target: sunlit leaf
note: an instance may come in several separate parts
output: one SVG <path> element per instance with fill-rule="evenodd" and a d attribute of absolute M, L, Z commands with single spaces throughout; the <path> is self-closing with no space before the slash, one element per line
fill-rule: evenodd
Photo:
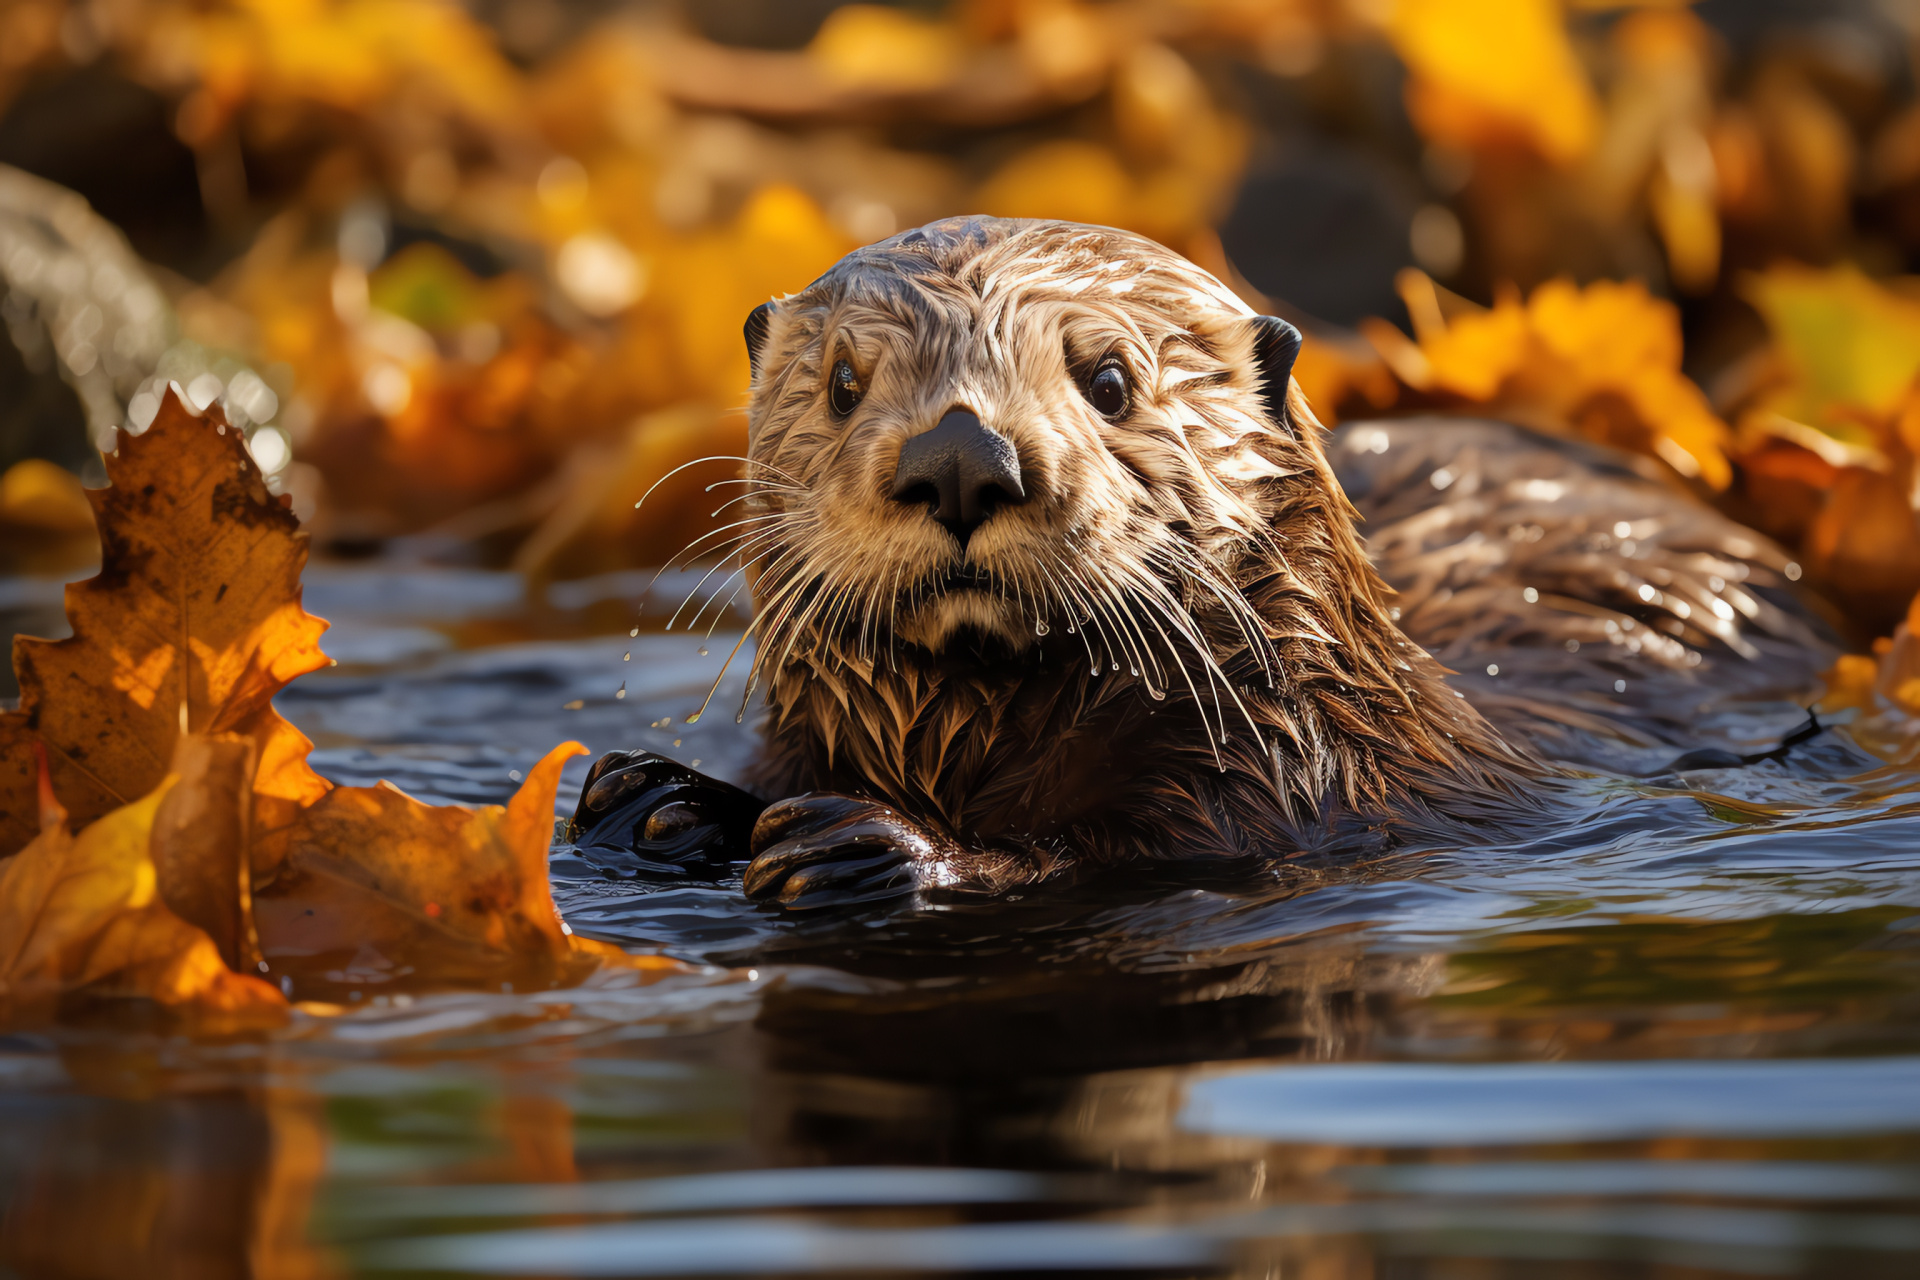
<path fill-rule="evenodd" d="M 268 492 L 238 433 L 227 429 L 217 409 L 195 418 L 171 392 L 145 434 L 121 437 L 119 450 L 106 461 L 112 487 L 89 492 L 101 530 L 102 562 L 98 576 L 67 587 L 67 613 L 74 634 L 58 642 L 20 638 L 13 655 L 21 690 L 19 710 L 0 716 L 0 855 L 21 848 L 37 827 L 26 756 L 35 740 L 47 749 L 55 790 L 79 827 L 154 790 L 167 770 L 182 733 L 239 734 L 252 738 L 261 767 L 254 783 L 259 822 L 272 826 L 328 788 L 304 763 L 308 743 L 270 704 L 286 682 L 329 663 L 317 644 L 325 624 L 301 608 L 300 574 L 307 555 L 306 539 L 285 504 Z"/>
<path fill-rule="evenodd" d="M 1514 141 L 1530 145 L 1551 161 L 1566 163 L 1585 155 L 1596 134 L 1600 116 L 1593 91 L 1566 35 L 1560 6 L 1552 0 L 1397 0 L 1387 27 L 1393 44 L 1411 73 L 1407 105 L 1426 137 L 1468 148 Z"/>
<path fill-rule="evenodd" d="M 1766 321 L 1790 385 L 1769 407 L 1800 421 L 1827 428 L 1841 425 L 1849 409 L 1876 415 L 1889 415 L 1920 374 L 1920 300 L 1892 291 L 1846 263 L 1827 270 L 1785 263 L 1747 278 L 1744 291 Z"/>
<path fill-rule="evenodd" d="M 165 1005 L 195 1005 L 208 1012 L 271 1020 L 285 1014 L 281 994 L 256 978 L 229 970 L 212 938 L 169 909 L 150 850 L 156 817 L 181 781 L 168 773 L 147 796 L 111 812 L 73 836 L 61 813 L 27 847 L 0 865 L 0 1016 L 48 1005 L 84 987 L 106 994 L 147 997 Z"/>
<path fill-rule="evenodd" d="M 550 979 L 574 952 L 552 902 L 545 859 L 552 840 L 555 789 L 565 760 L 586 751 L 579 743 L 564 743 L 535 766 L 508 807 L 428 806 L 388 784 L 336 788 L 271 837 L 282 871 L 257 899 L 262 947 L 274 969 L 359 971 L 363 983 L 374 984 L 408 976 L 468 978 L 501 971 Z"/>

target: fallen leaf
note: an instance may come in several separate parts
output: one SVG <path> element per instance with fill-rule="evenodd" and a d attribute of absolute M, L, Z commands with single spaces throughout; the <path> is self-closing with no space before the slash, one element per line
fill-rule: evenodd
<path fill-rule="evenodd" d="M 147 796 L 111 812 L 73 836 L 65 813 L 51 806 L 44 831 L 0 867 L 0 1020 L 47 1007 L 84 987 L 100 995 L 140 995 L 170 1006 L 188 1006 L 249 1021 L 278 1021 L 287 1007 L 280 993 L 258 979 L 229 970 L 210 936 L 179 917 L 163 899 L 150 845 L 156 818 L 181 782 L 169 772 Z"/>
<path fill-rule="evenodd" d="M 608 963 L 663 970 L 678 966 L 575 940 L 555 910 L 546 873 L 560 769 L 586 748 L 569 742 L 547 753 L 506 807 L 428 806 L 389 785 L 333 789 L 308 768 L 309 742 L 271 709 L 270 698 L 289 680 L 328 661 L 315 642 L 325 624 L 299 606 L 305 540 L 220 416 L 196 419 L 170 394 L 151 427 L 108 462 L 114 488 L 92 494 L 105 551 L 101 574 L 67 593 L 74 637 L 63 642 L 22 641 L 15 652 L 24 705 L 0 720 L 0 783 L 9 830 L 29 837 L 0 867 L 0 1007 L 42 1007 L 83 989 L 251 1020 L 285 1013 L 283 993 L 252 976 L 269 971 L 285 990 L 408 979 L 433 985 L 516 982 L 552 985 Z M 138 786 L 141 799 L 111 803 Z"/>
<path fill-rule="evenodd" d="M 1587 153 L 1599 127 L 1599 109 L 1594 93 L 1567 37 L 1561 7 L 1552 0 L 1400 0 L 1393 7 L 1387 33 L 1410 72 L 1407 94 L 1409 112 L 1425 137 L 1461 147 L 1483 147 L 1514 140 L 1530 146 L 1553 163 L 1566 164 Z"/>
<path fill-rule="evenodd" d="M 273 837 L 280 872 L 255 898 L 262 949 L 273 972 L 288 974 L 304 996 L 402 984 L 465 985 L 503 981 L 543 986 L 579 979 L 587 969 L 608 963 L 646 970 L 673 971 L 676 961 L 636 955 L 571 935 L 553 905 L 547 868 L 557 784 L 564 763 L 587 749 L 571 741 L 555 748 L 532 769 L 507 807 L 427 806 L 390 785 L 335 789 Z"/>
<path fill-rule="evenodd" d="M 166 774 L 182 733 L 245 735 L 253 741 L 259 766 L 253 784 L 255 822 L 271 828 L 323 795 L 329 786 L 305 764 L 309 742 L 274 710 L 270 700 L 291 679 L 329 663 L 316 642 L 325 624 L 302 609 L 300 578 L 308 547 L 294 517 L 266 488 L 242 440 L 215 408 L 198 419 L 170 391 L 148 430 L 139 436 L 124 435 L 106 462 L 111 488 L 87 491 L 101 530 L 102 560 L 97 576 L 66 588 L 66 611 L 74 633 L 64 641 L 17 639 L 13 657 L 21 691 L 19 709 L 0 716 L 0 855 L 14 852 L 34 836 L 37 825 L 29 752 L 36 741 L 47 751 L 55 792 L 79 828 L 152 792 Z"/>
<path fill-rule="evenodd" d="M 1787 377 L 1787 384 L 1760 408 L 1830 431 L 1845 434 L 1845 424 L 1863 415 L 1891 416 L 1920 373 L 1920 303 L 1868 278 L 1855 267 L 1845 264 L 1827 270 L 1785 264 L 1747 278 L 1744 293 L 1764 318 Z"/>
<path fill-rule="evenodd" d="M 160 896 L 175 913 L 207 934 L 228 967 L 247 974 L 256 970 L 261 957 L 253 920 L 250 856 L 251 785 L 255 774 L 254 741 L 241 735 L 188 735 L 179 740 L 171 769 L 178 782 L 168 792 L 156 812 L 150 845 Z"/>
<path fill-rule="evenodd" d="M 1601 281 L 1583 287 L 1561 278 L 1545 283 L 1524 301 L 1510 290 L 1489 307 L 1428 313 L 1416 344 L 1384 321 L 1366 321 L 1361 329 L 1402 383 L 1451 407 L 1465 407 L 1658 457 L 1683 475 L 1723 490 L 1733 477 L 1727 454 L 1733 438 L 1698 386 L 1681 372 L 1682 343 L 1678 310 L 1637 283 Z M 1408 271 L 1404 286 L 1426 281 L 1424 276 Z"/>

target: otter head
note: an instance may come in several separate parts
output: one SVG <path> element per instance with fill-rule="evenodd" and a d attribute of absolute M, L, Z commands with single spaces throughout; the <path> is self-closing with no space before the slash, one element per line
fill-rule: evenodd
<path fill-rule="evenodd" d="M 1213 647 L 1194 619 L 1208 609 L 1255 648 L 1267 640 L 1231 566 L 1254 545 L 1274 546 L 1277 485 L 1313 491 L 1308 520 L 1347 521 L 1303 401 L 1287 398 L 1299 334 L 1283 321 L 1254 314 L 1213 277 L 1163 247 L 1125 231 L 1056 222 L 969 218 L 935 223 L 854 252 L 801 292 L 756 309 L 746 327 L 753 366 L 748 513 L 740 548 L 753 570 L 762 660 L 867 666 L 886 653 L 1022 652 L 1063 631 L 1077 631 L 1094 662 L 1138 669 L 1150 686 L 1176 684 L 1174 651 Z M 1324 546 L 1325 528 L 1305 540 Z"/>

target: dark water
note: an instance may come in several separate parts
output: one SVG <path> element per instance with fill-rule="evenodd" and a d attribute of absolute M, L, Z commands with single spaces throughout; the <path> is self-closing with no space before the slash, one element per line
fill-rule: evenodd
<path fill-rule="evenodd" d="M 1920 774 L 1882 768 L 1832 734 L 1780 762 L 1650 782 L 1596 776 L 1565 784 L 1572 821 L 1542 841 L 1427 851 L 1359 867 L 1328 861 L 1251 882 L 1130 884 L 941 909 L 794 921 L 722 887 L 655 888 L 601 878 L 560 850 L 555 893 L 574 929 L 701 966 L 648 987 L 624 977 L 561 992 L 376 998 L 341 1019 L 302 1018 L 268 1042 L 194 1043 L 124 1022 L 0 1040 L 0 1276 L 1012 1274 L 1331 1277 L 1920 1274 Z M 741 768 L 751 741 L 724 713 L 684 727 L 734 638 L 624 633 L 632 580 L 567 586 L 536 611 L 502 575 L 382 570 L 315 571 L 308 605 L 338 624 L 326 643 L 343 665 L 303 680 L 280 703 L 317 741 L 316 765 L 342 782 L 385 777 L 428 799 L 497 801 L 554 741 L 661 749 L 724 776 Z M 1792 706 L 1717 707 L 1711 733 L 1763 741 L 1799 718 Z"/>

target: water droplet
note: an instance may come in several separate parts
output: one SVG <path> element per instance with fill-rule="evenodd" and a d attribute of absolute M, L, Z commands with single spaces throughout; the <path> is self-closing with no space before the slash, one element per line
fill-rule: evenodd
<path fill-rule="evenodd" d="M 1137 677 L 1141 674 L 1137 666 L 1130 663 L 1129 666 L 1130 674 L 1135 677 Z"/>
<path fill-rule="evenodd" d="M 1044 637 L 1050 633 L 1050 625 L 1044 620 L 1037 620 L 1035 624 L 1035 636 Z"/>
<path fill-rule="evenodd" d="M 617 701 L 625 698 L 627 691 L 624 680 L 614 695 Z"/>
<path fill-rule="evenodd" d="M 697 650 L 698 656 L 709 656 L 709 648 L 705 645 L 700 645 Z"/>
<path fill-rule="evenodd" d="M 1116 659 L 1111 662 L 1111 669 L 1114 671 L 1119 671 L 1120 665 L 1117 659 Z"/>
<path fill-rule="evenodd" d="M 632 656 L 630 651 L 623 654 L 623 662 L 630 661 Z"/>
<path fill-rule="evenodd" d="M 680 747 L 683 739 L 677 738 L 673 740 L 672 745 L 676 748 Z"/>
<path fill-rule="evenodd" d="M 671 725 L 672 721 L 672 716 L 665 716 L 659 722 L 658 727 L 666 727 Z"/>
<path fill-rule="evenodd" d="M 1077 631 L 1077 625 L 1073 622 L 1070 621 L 1067 626 L 1067 632 L 1074 635 Z"/>
<path fill-rule="evenodd" d="M 630 630 L 630 638 L 637 637 L 639 629 L 638 629 L 637 625 Z"/>

